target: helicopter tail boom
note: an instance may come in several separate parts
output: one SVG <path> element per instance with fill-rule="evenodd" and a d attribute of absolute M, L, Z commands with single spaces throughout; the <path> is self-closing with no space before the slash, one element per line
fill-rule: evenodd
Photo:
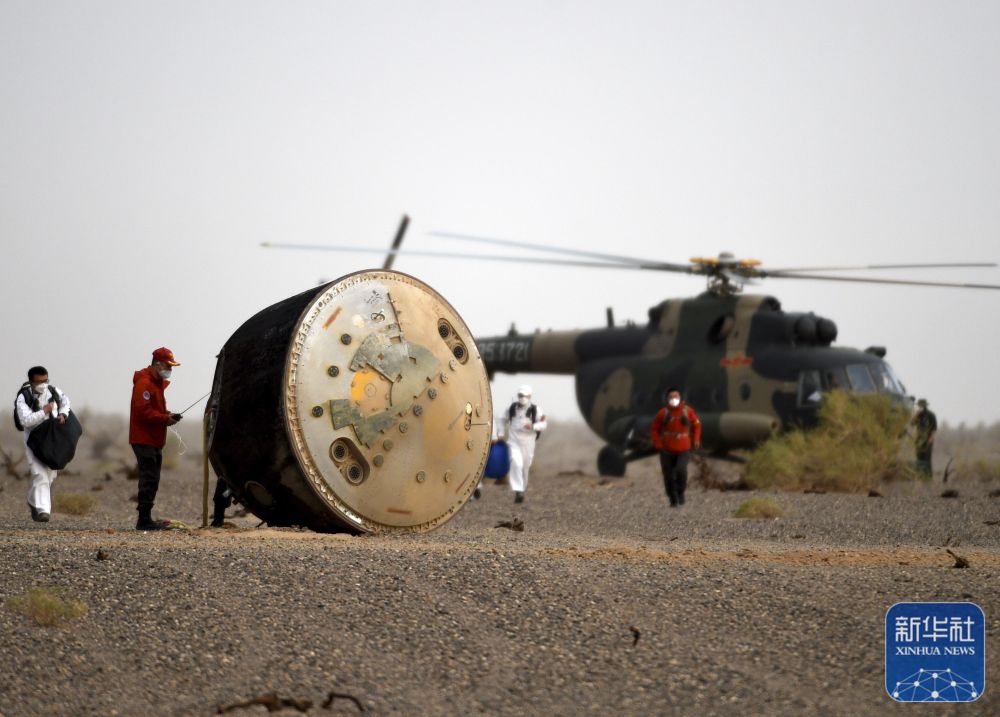
<path fill-rule="evenodd" d="M 496 372 L 509 373 L 518 373 L 575 374 L 579 361 L 576 344 L 583 331 L 553 331 L 544 333 L 526 334 L 511 333 L 505 336 L 491 337 L 476 340 L 482 358 L 491 374 Z"/>

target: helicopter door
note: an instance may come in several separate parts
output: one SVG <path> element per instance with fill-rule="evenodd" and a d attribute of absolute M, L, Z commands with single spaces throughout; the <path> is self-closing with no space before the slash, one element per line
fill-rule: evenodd
<path fill-rule="evenodd" d="M 819 370 L 807 370 L 801 372 L 799 376 L 798 399 L 798 407 L 816 407 L 822 400 L 822 388 Z"/>

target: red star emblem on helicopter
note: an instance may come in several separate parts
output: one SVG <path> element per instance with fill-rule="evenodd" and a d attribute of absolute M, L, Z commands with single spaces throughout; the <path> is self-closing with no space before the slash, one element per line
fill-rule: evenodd
<path fill-rule="evenodd" d="M 725 357 L 720 360 L 720 366 L 727 368 L 735 368 L 743 366 L 750 366 L 753 362 L 753 358 L 741 353 Z"/>

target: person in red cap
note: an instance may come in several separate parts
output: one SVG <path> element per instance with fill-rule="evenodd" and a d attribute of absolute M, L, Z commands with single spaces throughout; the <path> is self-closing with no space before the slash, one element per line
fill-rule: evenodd
<path fill-rule="evenodd" d="M 134 373 L 130 416 L 129 439 L 137 460 L 139 476 L 137 530 L 161 530 L 167 527 L 166 523 L 153 520 L 151 514 L 159 484 L 162 461 L 162 450 L 166 441 L 167 428 L 181 420 L 181 414 L 167 412 L 164 391 L 169 386 L 172 367 L 181 365 L 175 360 L 172 350 L 162 347 L 153 352 L 151 365 Z"/>

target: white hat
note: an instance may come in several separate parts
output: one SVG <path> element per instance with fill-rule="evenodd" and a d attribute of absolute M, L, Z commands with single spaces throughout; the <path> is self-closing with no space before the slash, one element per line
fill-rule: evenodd
<path fill-rule="evenodd" d="M 532 388 L 528 385 L 523 385 L 518 388 L 518 396 L 522 396 L 531 397 L 532 395 Z"/>

